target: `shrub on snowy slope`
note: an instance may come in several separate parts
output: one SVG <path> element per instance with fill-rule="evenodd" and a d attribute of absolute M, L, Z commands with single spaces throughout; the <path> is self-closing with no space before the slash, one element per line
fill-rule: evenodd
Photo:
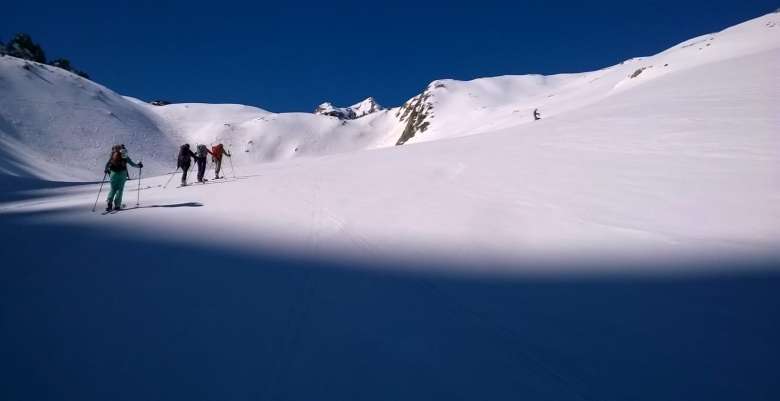
<path fill-rule="evenodd" d="M 37 62 L 42 63 L 46 63 L 46 57 L 42 47 L 33 41 L 30 35 L 23 33 L 17 33 L 5 47 L 6 54 L 15 57 Z"/>
<path fill-rule="evenodd" d="M 0 41 L 0 55 L 4 54 L 23 59 L 40 63 L 47 64 L 45 52 L 41 46 L 33 41 L 30 35 L 25 33 L 17 33 L 7 45 L 3 45 Z M 89 79 L 89 75 L 85 72 L 74 68 L 69 60 L 64 58 L 59 58 L 47 63 L 49 65 L 63 69 L 85 78 Z"/>

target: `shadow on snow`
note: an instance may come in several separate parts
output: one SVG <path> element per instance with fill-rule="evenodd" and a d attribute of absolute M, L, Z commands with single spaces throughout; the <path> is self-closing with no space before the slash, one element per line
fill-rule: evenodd
<path fill-rule="evenodd" d="M 154 204 L 156 205 L 143 205 L 135 207 L 131 207 L 123 210 L 123 211 L 128 210 L 138 209 L 151 208 L 168 208 L 191 207 L 200 207 L 205 206 L 199 202 L 183 202 L 185 203 L 166 204 L 160 205 Z"/>
<path fill-rule="evenodd" d="M 0 400 L 140 400 L 144 399 L 295 400 L 523 399 L 530 400 L 689 400 L 780 399 L 776 368 L 779 352 L 780 275 L 752 266 L 749 273 L 727 275 L 631 278 L 605 275 L 587 278 L 465 278 L 393 272 L 380 266 L 355 266 L 278 254 L 244 254 L 216 248 L 192 247 L 126 235 L 116 237 L 101 229 L 50 224 L 27 224 L 25 215 L 0 216 L 0 248 L 4 258 L 0 272 Z M 191 203 L 156 207 L 197 206 Z"/>

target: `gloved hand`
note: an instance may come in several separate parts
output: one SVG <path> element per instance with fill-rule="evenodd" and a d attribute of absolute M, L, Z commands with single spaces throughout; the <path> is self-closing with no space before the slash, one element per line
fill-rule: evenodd
<path fill-rule="evenodd" d="M 138 167 L 141 168 L 143 168 L 143 164 L 141 161 L 139 164 L 138 162 Z"/>

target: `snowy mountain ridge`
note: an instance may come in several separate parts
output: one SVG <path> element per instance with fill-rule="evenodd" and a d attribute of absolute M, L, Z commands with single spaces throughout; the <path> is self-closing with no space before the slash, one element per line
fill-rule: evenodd
<path fill-rule="evenodd" d="M 106 150 L 114 143 L 126 143 L 137 157 L 143 157 L 150 173 L 160 174 L 175 168 L 174 157 L 178 144 L 186 142 L 207 143 L 222 142 L 239 152 L 236 163 L 251 163 L 278 161 L 298 157 L 309 157 L 465 136 L 519 127 L 533 123 L 533 110 L 538 109 L 543 119 L 558 118 L 626 92 L 638 93 L 648 84 L 669 74 L 680 74 L 692 68 L 780 48 L 780 36 L 776 27 L 779 13 L 766 15 L 719 32 L 687 40 L 654 56 L 635 58 L 601 70 L 577 74 L 501 76 L 464 81 L 444 79 L 434 81 L 422 92 L 398 107 L 386 110 L 370 97 L 345 109 L 325 102 L 313 113 L 275 113 L 249 106 L 235 105 L 177 104 L 154 106 L 136 99 L 120 96 L 109 89 L 60 69 L 6 56 L 0 59 L 0 141 L 5 149 L 13 149 L 0 164 L 0 173 L 51 179 L 94 180 L 104 162 Z"/>
<path fill-rule="evenodd" d="M 622 91 L 635 89 L 641 90 L 642 85 L 669 74 L 675 74 L 707 64 L 758 53 L 780 47 L 780 32 L 777 27 L 780 13 L 771 13 L 712 34 L 703 35 L 680 43 L 653 56 L 632 58 L 617 65 L 591 72 L 550 75 L 510 75 L 462 81 L 449 79 L 436 80 L 429 84 L 424 91 L 408 100 L 395 112 L 404 127 L 397 144 L 436 140 L 474 134 L 533 122 L 533 111 L 538 108 L 545 119 L 599 102 Z"/>

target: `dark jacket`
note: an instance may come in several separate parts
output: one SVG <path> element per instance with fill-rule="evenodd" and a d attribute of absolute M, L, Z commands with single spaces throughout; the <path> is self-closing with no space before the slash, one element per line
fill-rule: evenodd
<path fill-rule="evenodd" d="M 191 158 L 196 158 L 196 156 L 190 149 L 189 145 L 186 144 L 181 146 L 177 162 L 177 167 L 183 168 L 188 168 L 191 164 Z"/>
<path fill-rule="evenodd" d="M 195 156 L 194 155 L 196 162 L 200 159 L 205 160 L 203 161 L 207 160 L 207 156 L 211 153 L 213 157 L 213 154 L 206 146 L 201 144 L 197 146 Z"/>

